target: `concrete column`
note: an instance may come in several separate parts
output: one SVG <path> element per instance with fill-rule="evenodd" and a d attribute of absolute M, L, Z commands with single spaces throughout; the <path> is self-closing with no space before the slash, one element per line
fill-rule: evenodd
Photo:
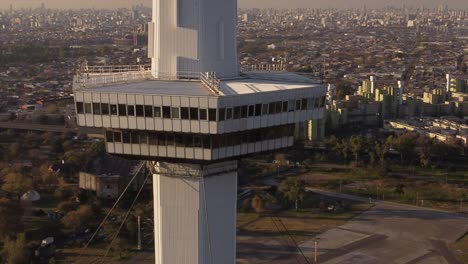
<path fill-rule="evenodd" d="M 237 160 L 207 165 L 158 162 L 152 163 L 153 175 L 155 242 L 155 264 L 216 264 L 220 263 L 235 264 L 236 258 L 236 219 L 237 197 Z"/>

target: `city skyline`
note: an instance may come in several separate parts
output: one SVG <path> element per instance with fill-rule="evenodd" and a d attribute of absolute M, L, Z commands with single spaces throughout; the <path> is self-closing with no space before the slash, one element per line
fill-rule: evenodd
<path fill-rule="evenodd" d="M 468 8 L 466 1 L 462 0 L 451 0 L 447 1 L 431 0 L 414 0 L 410 1 L 400 0 L 393 0 L 391 5 L 388 1 L 380 0 L 375 1 L 369 0 L 317 0 L 313 1 L 303 0 L 292 0 L 288 1 L 282 0 L 258 0 L 254 1 L 242 0 L 238 1 L 240 8 L 353 8 L 366 6 L 369 8 L 379 8 L 387 6 L 394 6 L 398 7 L 406 5 L 407 6 L 433 8 L 441 4 L 447 4 L 450 8 L 459 9 L 464 9 Z M 43 2 L 49 8 L 115 8 L 128 7 L 142 3 L 150 7 L 150 0 L 103 0 L 96 4 L 96 1 L 88 0 L 77 2 L 69 0 L 18 0 L 14 1 L 8 0 L 0 0 L 0 9 L 7 9 L 11 5 L 15 8 L 38 8 Z"/>

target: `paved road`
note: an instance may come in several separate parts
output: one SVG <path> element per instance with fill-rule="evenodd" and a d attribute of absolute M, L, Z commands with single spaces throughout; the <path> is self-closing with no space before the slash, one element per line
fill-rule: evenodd
<path fill-rule="evenodd" d="M 308 258 L 313 260 L 314 241 L 318 240 L 319 263 L 336 264 L 366 263 L 399 264 L 459 264 L 447 246 L 468 231 L 468 218 L 463 216 L 442 211 L 387 202 L 377 201 L 374 207 L 340 227 L 328 231 L 300 245 Z M 313 190 L 323 195 L 365 202 L 369 202 L 367 198 L 349 195 L 337 194 L 319 190 Z"/>
<path fill-rule="evenodd" d="M 0 122 L 0 128 L 15 129 L 23 130 L 38 131 L 44 131 L 57 132 L 62 133 L 70 131 L 76 131 L 73 129 L 63 127 L 65 126 L 49 125 L 45 125 L 29 123 L 9 122 Z"/>

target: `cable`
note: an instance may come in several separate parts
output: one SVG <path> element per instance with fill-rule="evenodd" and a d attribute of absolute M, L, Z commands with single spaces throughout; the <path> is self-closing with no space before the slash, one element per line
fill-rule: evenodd
<path fill-rule="evenodd" d="M 274 225 L 276 229 L 279 233 L 283 233 L 279 228 L 274 219 L 271 215 L 270 218 Z M 295 254 L 293 254 L 294 258 L 296 259 L 297 263 L 301 264 L 301 263 L 297 257 L 297 255 Z M 283 241 L 285 242 L 286 247 L 289 247 L 289 242 L 285 239 L 283 237 Z"/>
<path fill-rule="evenodd" d="M 91 243 L 99 231 L 103 226 L 105 222 L 109 217 L 112 212 L 115 208 L 119 202 L 123 197 L 123 196 L 135 179 L 143 167 L 145 163 L 146 162 L 142 162 L 140 165 L 140 166 L 133 177 L 128 184 L 112 207 L 109 211 L 105 217 L 101 222 L 99 226 L 85 246 L 80 250 L 80 253 L 79 258 L 81 258 L 82 257 L 84 252 Z"/>
<path fill-rule="evenodd" d="M 302 250 L 296 242 L 284 224 L 281 219 L 277 217 L 278 221 L 280 222 L 288 236 L 289 236 L 300 253 L 304 258 L 308 264 L 310 264 L 309 260 L 307 259 Z"/>
<path fill-rule="evenodd" d="M 108 247 L 105 255 L 101 257 L 99 263 L 107 257 L 114 242 L 117 238 L 120 232 L 129 216 L 131 211 L 136 203 L 142 191 L 143 190 L 148 179 L 151 174 L 149 173 L 148 173 L 145 179 L 136 196 L 126 214 L 117 232 L 114 237 L 110 243 Z"/>
<path fill-rule="evenodd" d="M 203 191 L 203 195 L 205 211 L 205 215 L 206 221 L 205 221 L 207 232 L 208 240 L 208 244 L 210 256 L 210 263 L 212 264 L 213 262 L 213 256 L 211 242 L 211 237 L 209 228 L 208 215 L 208 211 L 206 197 L 206 190 L 204 181 L 204 177 L 202 175 L 201 179 Z"/>

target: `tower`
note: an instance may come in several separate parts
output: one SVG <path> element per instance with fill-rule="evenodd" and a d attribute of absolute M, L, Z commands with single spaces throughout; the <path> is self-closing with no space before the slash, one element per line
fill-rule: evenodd
<path fill-rule="evenodd" d="M 192 77 L 198 72 L 215 72 L 220 77 L 233 77 L 239 74 L 236 43 L 237 1 L 201 0 L 153 0 L 153 20 L 150 24 L 149 36 L 150 40 L 149 51 L 149 56 L 152 60 L 152 75 L 156 78 Z"/>
<path fill-rule="evenodd" d="M 78 122 L 79 126 L 101 128 L 104 132 L 107 153 L 131 159 L 145 160 L 153 175 L 153 185 L 155 236 L 155 264 L 235 264 L 236 256 L 237 159 L 244 156 L 290 147 L 294 144 L 294 129 L 297 123 L 306 124 L 323 118 L 326 99 L 327 86 L 295 74 L 284 72 L 239 72 L 236 42 L 236 0 L 153 0 L 153 20 L 150 24 L 149 55 L 152 60 L 152 66 L 137 65 L 131 66 L 97 67 L 83 65 L 75 76 L 73 85 Z"/>

